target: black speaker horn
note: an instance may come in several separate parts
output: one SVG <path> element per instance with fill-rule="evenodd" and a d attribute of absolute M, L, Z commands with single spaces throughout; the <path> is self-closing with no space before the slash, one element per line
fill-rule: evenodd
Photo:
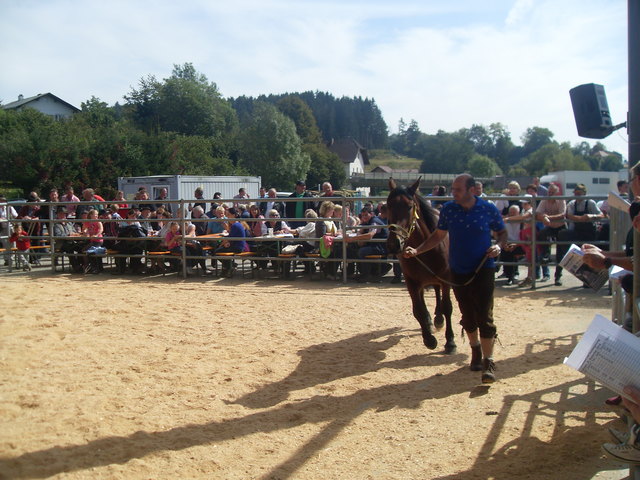
<path fill-rule="evenodd" d="M 580 85 L 571 89 L 570 94 L 574 115 L 579 136 L 587 138 L 597 139 L 601 139 L 606 137 L 614 131 L 614 127 L 612 123 L 604 87 L 601 85 L 591 83 Z"/>

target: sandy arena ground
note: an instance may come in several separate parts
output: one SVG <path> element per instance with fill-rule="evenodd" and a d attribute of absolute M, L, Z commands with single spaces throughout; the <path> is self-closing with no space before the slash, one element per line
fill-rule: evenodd
<path fill-rule="evenodd" d="M 604 459 L 599 445 L 609 440 L 606 426 L 625 427 L 617 415 L 602 403 L 609 393 L 562 364 L 596 312 L 610 317 L 610 297 L 580 288 L 544 287 L 534 292 L 497 287 L 495 313 L 501 344 L 495 348 L 499 381 L 490 387 L 479 385 L 480 373 L 468 371 L 469 347 L 457 333 L 458 353 L 447 357 L 442 353 L 443 331 L 438 349 L 430 352 L 423 346 L 404 285 L 338 285 L 325 281 L 225 280 L 65 275 L 41 273 L 0 275 L 0 478 L 131 479 L 439 479 L 562 479 L 613 478 L 610 471 L 625 473 L 623 466 Z"/>

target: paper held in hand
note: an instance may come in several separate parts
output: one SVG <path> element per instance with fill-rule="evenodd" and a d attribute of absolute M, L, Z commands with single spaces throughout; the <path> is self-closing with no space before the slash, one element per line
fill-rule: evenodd
<path fill-rule="evenodd" d="M 623 392 L 623 388 L 628 385 L 640 388 L 640 339 L 604 317 L 600 315 L 596 315 L 569 357 L 565 358 L 564 363 L 600 383 L 614 392 L 628 398 Z"/>
<path fill-rule="evenodd" d="M 597 291 L 607 282 L 609 275 L 608 269 L 597 271 L 586 265 L 583 261 L 584 252 L 577 245 L 572 244 L 568 251 L 560 262 L 560 266 L 567 270 L 590 287 Z"/>

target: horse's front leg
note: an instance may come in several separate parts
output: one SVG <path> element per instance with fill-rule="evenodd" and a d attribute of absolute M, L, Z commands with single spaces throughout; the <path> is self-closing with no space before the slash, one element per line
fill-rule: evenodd
<path fill-rule="evenodd" d="M 452 323 L 451 319 L 452 315 L 452 311 L 451 290 L 449 286 L 443 285 L 442 288 L 442 307 L 446 323 L 445 336 L 446 340 L 445 347 L 445 353 L 452 354 L 456 353 L 457 347 L 455 341 L 455 334 L 452 327 Z"/>
<path fill-rule="evenodd" d="M 436 299 L 436 304 L 434 312 L 434 324 L 436 329 L 439 330 L 445 325 L 445 315 L 443 314 L 443 310 L 441 290 L 441 286 L 434 286 L 435 297 Z"/>
<path fill-rule="evenodd" d="M 424 345 L 429 349 L 435 349 L 437 346 L 437 340 L 432 332 L 432 320 L 424 301 L 424 289 L 417 283 L 405 277 L 407 288 L 411 297 L 412 303 L 413 314 L 420 325 Z"/>

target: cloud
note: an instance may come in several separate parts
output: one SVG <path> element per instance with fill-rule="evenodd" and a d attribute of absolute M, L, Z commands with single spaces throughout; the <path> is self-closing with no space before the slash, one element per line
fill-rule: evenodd
<path fill-rule="evenodd" d="M 184 2 L 115 0 L 108 2 L 69 0 L 29 1 L 1 3 L 0 62 L 11 67 L 0 76 L 0 97 L 7 103 L 21 94 L 28 95 L 50 91 L 76 105 L 94 95 L 111 104 L 118 101 L 148 73 L 163 79 L 170 75 L 173 64 L 191 63 L 217 85 L 224 96 L 252 95 L 317 90 L 334 94 L 375 98 L 392 131 L 400 118 L 417 120 L 423 132 L 450 131 L 480 123 L 500 122 L 509 127 L 516 141 L 525 128 L 544 125 L 556 133 L 556 139 L 577 141 L 567 90 L 578 84 L 592 82 L 605 84 L 615 122 L 626 113 L 626 11 L 624 3 L 604 0 L 527 0 L 486 2 L 466 1 L 346 1 L 237 0 L 232 3 L 190 0 Z"/>

